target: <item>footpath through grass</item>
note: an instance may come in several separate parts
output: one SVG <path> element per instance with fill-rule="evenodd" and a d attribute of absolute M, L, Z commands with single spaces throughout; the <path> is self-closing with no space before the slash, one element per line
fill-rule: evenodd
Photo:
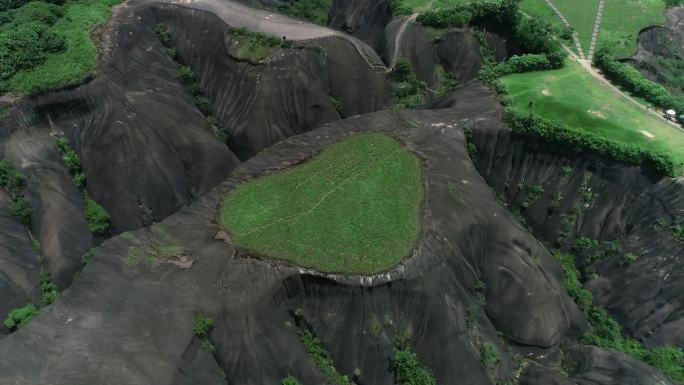
<path fill-rule="evenodd" d="M 513 106 L 523 112 L 528 111 L 533 112 L 543 117 L 561 121 L 570 126 L 582 129 L 624 143 L 638 145 L 650 149 L 664 152 L 671 155 L 677 163 L 684 162 L 684 131 L 666 123 L 635 105 L 606 87 L 583 69 L 577 62 L 569 60 L 564 68 L 558 70 L 517 74 L 510 75 L 501 79 L 508 89 L 513 100 Z"/>
<path fill-rule="evenodd" d="M 599 0 L 552 0 L 556 5 L 558 9 L 566 18 L 573 28 L 578 34 L 583 51 L 588 54 L 590 46 L 593 29 L 598 8 Z"/>
<path fill-rule="evenodd" d="M 260 256 L 289 261 L 298 265 L 323 271 L 356 274 L 371 274 L 387 270 L 409 255 L 420 232 L 420 215 L 423 193 L 421 161 L 396 140 L 384 134 L 354 134 L 330 146 L 309 161 L 295 167 L 244 184 L 227 196 L 221 209 L 220 220 L 230 234 L 237 249 Z"/>
<path fill-rule="evenodd" d="M 0 77 L 0 94 L 3 90 L 18 94 L 33 94 L 77 84 L 87 78 L 95 68 L 98 56 L 97 49 L 90 36 L 91 31 L 97 26 L 106 22 L 110 16 L 112 6 L 121 2 L 121 0 L 67 0 L 60 8 L 59 16 L 54 22 L 50 21 L 48 28 L 40 32 L 41 35 L 50 34 L 64 43 L 60 48 L 45 52 L 44 60 L 30 64 L 24 63 L 20 65 L 21 69 L 8 78 Z M 23 52 L 33 55 L 24 44 L 14 44 L 11 49 L 20 51 L 16 56 L 21 57 Z M 18 42 L 25 35 L 17 35 L 8 30 L 3 37 Z M 23 24 L 35 22 L 43 18 L 42 13 L 34 13 L 30 16 L 36 20 L 21 21 Z M 11 15 L 16 10 L 10 10 L 6 12 L 0 12 L 0 16 L 5 15 Z M 31 2 L 23 7 L 33 7 L 35 2 Z M 13 59 L 10 63 L 15 64 L 17 60 Z"/>

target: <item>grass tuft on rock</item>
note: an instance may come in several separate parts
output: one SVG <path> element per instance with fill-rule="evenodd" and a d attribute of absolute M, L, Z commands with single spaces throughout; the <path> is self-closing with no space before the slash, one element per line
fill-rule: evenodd
<path fill-rule="evenodd" d="M 323 271 L 353 274 L 372 274 L 387 270 L 409 255 L 420 232 L 420 209 L 423 193 L 421 162 L 415 155 L 405 149 L 402 144 L 385 134 L 373 133 L 369 134 L 354 134 L 324 149 L 320 154 L 298 166 L 246 183 L 235 190 L 225 199 L 220 215 L 220 221 L 229 233 L 237 249 L 252 255 L 288 261 L 298 265 Z"/>

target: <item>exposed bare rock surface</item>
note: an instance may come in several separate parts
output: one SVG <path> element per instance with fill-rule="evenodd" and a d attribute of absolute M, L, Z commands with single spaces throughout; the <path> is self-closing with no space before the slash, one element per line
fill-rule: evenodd
<path fill-rule="evenodd" d="M 512 136 L 507 128 L 488 129 L 478 128 L 475 136 L 478 149 L 478 168 L 490 185 L 508 202 L 511 209 L 521 211 L 527 223 L 541 239 L 554 244 L 559 241 L 563 224 L 574 205 L 581 209 L 567 239 L 560 239 L 559 246 L 568 248 L 576 237 L 583 236 L 602 241 L 613 241 L 621 246 L 620 252 L 590 264 L 598 275 L 585 283 L 594 294 L 594 299 L 616 317 L 630 334 L 653 346 L 683 344 L 684 303 L 681 296 L 684 274 L 681 261 L 684 256 L 684 244 L 676 238 L 670 230 L 671 224 L 683 221 L 684 193 L 682 180 L 664 179 L 660 180 L 649 177 L 649 171 L 612 162 L 584 156 L 546 144 L 527 143 Z M 521 207 L 526 198 L 525 186 L 538 185 L 544 188 L 544 194 L 526 208 Z M 631 266 L 623 266 L 622 261 L 627 252 L 639 257 Z M 562 199 L 557 209 L 551 207 L 553 197 L 560 193 Z M 582 201 L 582 191 L 590 192 L 590 201 Z M 661 229 L 656 224 L 660 217 L 665 222 Z M 563 167 L 569 167 L 567 174 Z"/>
<path fill-rule="evenodd" d="M 311 327 L 331 352 L 340 371 L 347 374 L 360 367 L 362 383 L 391 384 L 394 379 L 387 366 L 393 335 L 402 330 L 410 330 L 410 343 L 424 363 L 429 363 L 439 383 L 467 375 L 472 384 L 489 384 L 510 377 L 512 367 L 505 355 L 492 372 L 479 365 L 479 345 L 486 340 L 505 351 L 495 332 L 498 327 L 513 343 L 553 349 L 564 335 L 573 335 L 585 328 L 584 318 L 558 284 L 555 262 L 526 230 L 516 225 L 505 207 L 500 206 L 469 160 L 464 144 L 462 125 L 501 126 L 496 101 L 486 88 L 475 84 L 459 91 L 455 108 L 398 113 L 389 111 L 348 119 L 284 141 L 254 157 L 241 167 L 242 179 L 229 179 L 198 201 L 152 228 L 128 233 L 105 242 L 81 276 L 62 297 L 27 326 L 6 338 L 0 346 L 4 359 L 0 364 L 1 382 L 44 384 L 172 383 L 182 369 L 185 377 L 197 378 L 214 365 L 193 352 L 193 316 L 201 310 L 217 319 L 211 338 L 216 347 L 216 360 L 233 384 L 276 383 L 291 371 L 306 382 L 316 382 L 320 375 L 308 358 L 293 328 L 293 312 L 301 308 L 301 323 Z M 385 131 L 400 138 L 425 159 L 427 191 L 424 231 L 412 257 L 386 279 L 359 280 L 341 284 L 334 278 L 298 274 L 298 268 L 252 259 L 234 258 L 230 245 L 215 239 L 217 207 L 223 196 L 242 181 L 308 158 L 322 148 L 352 132 Z M 163 260 L 140 261 L 131 250 L 167 232 L 195 262 L 190 269 L 181 269 Z M 475 304 L 475 286 L 479 280 L 487 281 L 487 309 L 470 328 L 466 321 L 468 306 Z M 370 335 L 369 317 L 377 317 L 383 326 Z M 450 185 L 461 192 L 457 200 L 450 191 Z M 55 354 L 69 345 L 70 355 Z M 533 254 L 541 256 L 536 263 Z"/>

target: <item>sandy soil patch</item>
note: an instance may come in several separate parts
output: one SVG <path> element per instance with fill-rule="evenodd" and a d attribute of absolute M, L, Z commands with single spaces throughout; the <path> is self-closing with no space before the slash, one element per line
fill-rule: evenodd
<path fill-rule="evenodd" d="M 545 89 L 544 88 L 541 92 L 542 95 L 546 96 L 550 96 L 551 94 L 549 90 Z"/>
<path fill-rule="evenodd" d="M 590 109 L 586 111 L 593 115 L 602 119 L 607 119 L 603 113 L 599 111 L 595 111 Z"/>
<path fill-rule="evenodd" d="M 649 132 L 644 130 L 640 130 L 640 134 L 641 133 L 645 136 L 649 138 L 654 138 L 654 135 Z"/>

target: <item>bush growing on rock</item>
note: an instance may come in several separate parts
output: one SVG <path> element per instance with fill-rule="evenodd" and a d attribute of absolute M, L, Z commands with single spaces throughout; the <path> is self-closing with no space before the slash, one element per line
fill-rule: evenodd
<path fill-rule="evenodd" d="M 500 360 L 500 354 L 497 348 L 492 344 L 487 342 L 483 342 L 480 349 L 480 357 L 481 361 L 487 368 L 492 369 Z"/>
<path fill-rule="evenodd" d="M 287 377 L 282 380 L 281 385 L 301 385 L 301 383 L 294 377 L 290 375 L 287 376 Z"/>
<path fill-rule="evenodd" d="M 25 180 L 24 175 L 17 171 L 9 160 L 0 160 L 0 185 L 9 193 L 13 195 L 18 194 L 20 187 L 24 185 Z"/>
<path fill-rule="evenodd" d="M 91 233 L 95 235 L 105 236 L 108 232 L 111 218 L 104 208 L 89 196 L 86 194 L 85 201 L 85 217 L 88 222 Z"/>
<path fill-rule="evenodd" d="M 34 305 L 29 303 L 24 307 L 12 310 L 4 321 L 5 327 L 11 332 L 12 332 L 24 326 L 30 322 L 34 318 L 38 315 L 38 309 Z"/>
<path fill-rule="evenodd" d="M 416 355 L 409 348 L 401 349 L 395 348 L 394 351 L 393 362 L 393 366 L 398 384 L 407 385 L 435 385 L 436 382 L 431 371 L 426 367 L 420 365 Z"/>
<path fill-rule="evenodd" d="M 208 336 L 209 332 L 213 329 L 214 321 L 210 318 L 201 313 L 196 316 L 195 322 L 194 331 L 197 337 L 204 338 Z"/>
<path fill-rule="evenodd" d="M 27 227 L 31 227 L 31 214 L 32 212 L 30 203 L 25 197 L 21 196 L 15 196 L 12 202 L 10 209 L 12 215 L 16 217 L 19 221 L 21 223 Z"/>
<path fill-rule="evenodd" d="M 206 98 L 202 96 L 196 96 L 194 100 L 194 102 L 196 106 L 203 114 L 208 115 L 212 112 L 212 107 L 210 101 Z"/>
<path fill-rule="evenodd" d="M 185 83 L 189 83 L 193 82 L 195 78 L 195 74 L 194 73 L 190 67 L 186 65 L 182 65 L 177 69 L 176 76 L 178 79 Z"/>

